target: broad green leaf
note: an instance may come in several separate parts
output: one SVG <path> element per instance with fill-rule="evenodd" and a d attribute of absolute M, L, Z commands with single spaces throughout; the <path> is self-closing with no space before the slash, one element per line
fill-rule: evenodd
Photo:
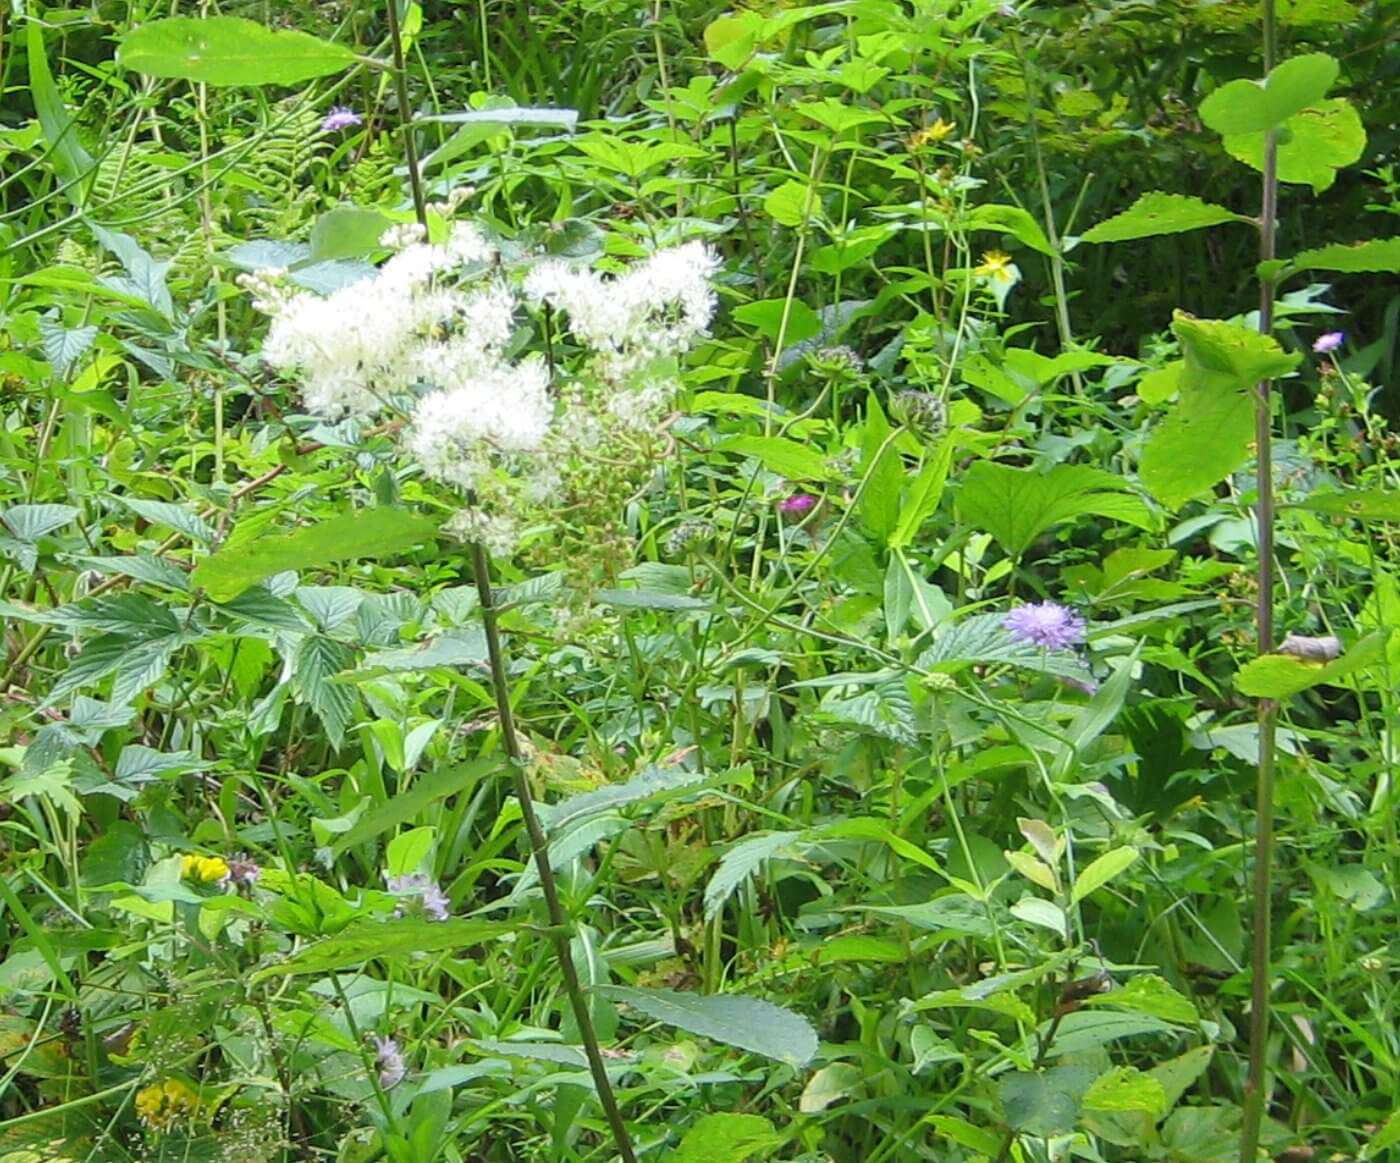
<path fill-rule="evenodd" d="M 997 204 L 988 204 L 975 207 L 964 218 L 967 230 L 998 230 L 1011 235 L 1028 247 L 1044 255 L 1053 257 L 1056 252 L 1038 222 L 1026 211 L 1019 207 Z"/>
<path fill-rule="evenodd" d="M 1057 464 L 1047 472 L 1015 468 L 985 460 L 977 462 L 965 473 L 956 498 L 960 520 L 992 535 L 1010 556 L 1019 558 L 1042 533 L 1054 526 L 1086 515 L 1095 515 L 1149 529 L 1153 523 L 1150 512 L 1140 499 L 1125 491 L 1123 481 L 1106 472 L 1085 466 Z"/>
<path fill-rule="evenodd" d="M 214 539 L 215 531 L 205 520 L 180 504 L 135 497 L 124 496 L 120 499 L 126 507 L 148 522 L 167 526 L 194 540 L 207 544 Z"/>
<path fill-rule="evenodd" d="M 1294 256 L 1287 265 L 1290 270 L 1318 269 L 1348 273 L 1382 272 L 1387 273 L 1400 272 L 1400 235 L 1394 238 L 1371 240 L 1354 244 L 1336 243 L 1304 251 Z"/>
<path fill-rule="evenodd" d="M 1086 999 L 1085 1005 L 1137 1012 L 1180 1024 L 1193 1025 L 1200 1020 L 1195 1004 L 1158 975 L 1145 974 L 1134 977 L 1122 986 Z"/>
<path fill-rule="evenodd" d="M 1031 896 L 1027 896 L 1010 906 L 1009 912 L 1019 919 L 1054 932 L 1063 940 L 1068 940 L 1068 919 L 1060 906 L 1048 900 Z M 1022 853 L 1007 853 L 1008 860 L 1015 865 L 1021 862 L 1010 860 L 1014 856 L 1028 860 L 1033 859 Z"/>
<path fill-rule="evenodd" d="M 1338 98 L 1323 101 L 1290 117 L 1278 131 L 1277 162 L 1278 179 L 1283 182 L 1312 185 L 1315 193 L 1321 193 L 1333 184 L 1338 169 L 1352 164 L 1362 157 L 1366 144 L 1366 133 L 1359 115 L 1346 100 Z M 1225 136 L 1222 144 L 1232 156 L 1259 172 L 1263 172 L 1265 137 L 1263 133 Z"/>
<path fill-rule="evenodd" d="M 116 61 L 120 66 L 146 75 L 187 80 L 218 86 L 296 85 L 308 80 L 341 72 L 359 60 L 352 49 L 294 30 L 275 30 L 250 20 L 232 16 L 214 16 L 205 18 L 177 17 L 147 22 L 126 33 L 117 46 Z"/>
<path fill-rule="evenodd" d="M 784 1136 L 775 1132 L 772 1123 L 759 1115 L 736 1113 L 716 1113 L 702 1116 L 686 1133 L 679 1147 L 666 1156 L 667 1163 L 740 1163 L 771 1152 L 784 1142 Z"/>
<path fill-rule="evenodd" d="M 369 652 L 354 669 L 337 676 L 337 681 L 362 682 L 393 673 L 413 672 L 443 668 L 457 670 L 481 664 L 488 657 L 484 631 L 479 625 L 461 629 L 447 630 L 433 637 L 409 646 Z"/>
<path fill-rule="evenodd" d="M 597 990 L 605 996 L 633 1007 L 653 1019 L 740 1049 L 747 1050 L 796 1067 L 802 1067 L 816 1055 L 818 1045 L 816 1032 L 804 1017 L 769 1002 L 743 996 L 690 994 L 661 989 L 644 989 L 602 985 Z"/>
<path fill-rule="evenodd" d="M 1135 847 L 1123 846 L 1100 855 L 1080 872 L 1073 885 L 1070 896 L 1071 904 L 1079 902 L 1093 892 L 1103 887 L 1138 860 L 1140 853 Z"/>
<path fill-rule="evenodd" d="M 799 1111 L 805 1114 L 818 1113 L 825 1110 L 833 1103 L 861 1091 L 867 1072 L 860 1066 L 853 1063 L 839 1062 L 827 1065 L 815 1072 L 805 1086 L 799 1100 Z"/>
<path fill-rule="evenodd" d="M 321 722 L 332 745 L 339 749 L 356 707 L 356 691 L 348 685 L 334 681 L 338 674 L 348 668 L 353 656 L 351 648 L 338 640 L 319 634 L 309 634 L 300 641 L 293 658 L 293 676 L 301 700 L 312 709 Z"/>
<path fill-rule="evenodd" d="M 1277 65 L 1264 80 L 1239 79 L 1225 84 L 1210 94 L 1200 105 L 1201 120 L 1210 128 L 1223 136 L 1258 133 L 1280 126 L 1290 117 L 1323 99 L 1340 72 L 1338 62 L 1325 53 L 1312 53 L 1290 58 Z"/>
<path fill-rule="evenodd" d="M 932 644 L 917 660 L 919 670 L 941 673 L 956 673 L 976 664 L 1007 664 L 1088 682 L 1093 676 L 1083 661 L 1073 651 L 1049 651 L 1016 638 L 1005 629 L 1003 614 L 984 614 L 971 616 L 939 628 Z"/>
<path fill-rule="evenodd" d="M 989 1157 L 995 1156 L 1000 1149 L 1001 1141 L 995 1134 L 957 1117 L 940 1115 L 926 1117 L 925 1121 L 935 1133 Z"/>
<path fill-rule="evenodd" d="M 331 852 L 335 855 L 370 840 L 402 823 L 412 822 L 437 801 L 472 790 L 483 778 L 487 778 L 499 769 L 495 763 L 483 759 L 442 769 L 421 776 L 405 791 L 397 792 L 359 818 L 355 824 L 332 843 Z"/>
<path fill-rule="evenodd" d="M 427 858 L 435 842 L 437 829 L 430 826 L 412 828 L 396 836 L 385 848 L 385 872 L 391 876 L 401 876 L 415 873 Z"/>
<path fill-rule="evenodd" d="M 96 886 L 118 883 L 141 884 L 150 863 L 150 853 L 145 834 L 141 827 L 129 821 L 118 819 L 109 824 L 101 835 L 85 847 L 80 864 L 81 879 L 85 885 Z"/>
<path fill-rule="evenodd" d="M 829 479 L 831 474 L 824 455 L 815 448 L 784 437 L 769 437 L 754 435 L 740 435 L 723 440 L 716 446 L 718 450 L 757 458 L 765 468 L 793 481 L 817 481 Z"/>
<path fill-rule="evenodd" d="M 1316 493 L 1287 506 L 1335 516 L 1345 516 L 1364 521 L 1400 521 L 1400 490 L 1373 489 L 1338 493 Z"/>
<path fill-rule="evenodd" d="M 597 603 L 610 606 L 616 609 L 639 609 L 669 611 L 697 611 L 711 608 L 711 603 L 702 598 L 684 594 L 651 591 L 640 589 L 601 589 L 594 592 L 593 597 Z"/>
<path fill-rule="evenodd" d="M 1084 1094 L 1082 1104 L 1084 1110 L 1102 1112 L 1143 1112 L 1153 1119 L 1161 1117 L 1167 1110 L 1167 1096 L 1162 1083 L 1155 1078 L 1132 1067 L 1123 1066 L 1115 1068 L 1098 1077 Z"/>
<path fill-rule="evenodd" d="M 1090 1067 L 1065 1065 L 1035 1072 L 1019 1071 L 1002 1076 L 997 1085 L 998 1095 L 1003 1108 L 1007 1125 L 1013 1131 L 1043 1138 L 1069 1132 L 1075 1127 L 1084 1095 L 1094 1081 L 1094 1071 Z"/>
<path fill-rule="evenodd" d="M 1180 1030 L 1170 1024 L 1149 1015 L 1082 1010 L 1066 1015 L 1061 1021 L 1047 1057 L 1056 1058 L 1068 1055 L 1077 1055 L 1124 1038 L 1151 1035 L 1179 1035 Z M 1043 1023 L 1040 1032 L 1042 1038 L 1048 1029 L 1048 1023 Z"/>
<path fill-rule="evenodd" d="M 194 582 L 205 589 L 214 601 L 227 601 L 263 579 L 287 570 L 306 570 L 342 561 L 394 555 L 433 537 L 437 523 L 426 516 L 395 508 L 378 507 L 344 512 L 319 523 L 286 533 L 264 532 L 243 543 L 227 547 L 202 560 L 193 573 Z"/>
<path fill-rule="evenodd" d="M 1178 311 L 1173 328 L 1183 347 L 1184 361 L 1179 380 L 1180 398 L 1172 411 L 1150 434 L 1138 468 L 1144 485 L 1164 504 L 1176 508 L 1223 480 L 1247 462 L 1254 433 L 1254 385 L 1293 370 L 1302 356 L 1284 352 L 1273 338 L 1232 323 L 1197 320 Z"/>
<path fill-rule="evenodd" d="M 894 530 L 900 517 L 900 495 L 905 475 L 901 455 L 893 440 L 889 439 L 891 428 L 877 397 L 872 391 L 868 398 L 866 419 L 861 432 L 861 473 L 863 480 L 857 511 L 861 524 L 882 545 Z"/>
<path fill-rule="evenodd" d="M 822 330 L 821 320 L 815 311 L 799 300 L 769 299 L 747 303 L 735 309 L 731 316 L 739 323 L 753 327 L 767 338 L 776 342 L 780 333 L 786 346 L 816 337 Z"/>
<path fill-rule="evenodd" d="M 1153 192 L 1141 196 L 1125 211 L 1094 226 L 1081 237 L 1082 241 L 1095 244 L 1127 241 L 1148 237 L 1186 232 L 1230 222 L 1249 222 L 1247 217 L 1192 196 Z"/>
<path fill-rule="evenodd" d="M 349 206 L 339 206 L 321 215 L 313 226 L 310 237 L 311 261 L 316 262 L 367 256 L 379 248 L 381 235 L 394 223 L 379 211 Z"/>
<path fill-rule="evenodd" d="M 1384 662 L 1388 632 L 1383 630 L 1366 636 L 1339 658 L 1329 663 L 1322 664 L 1287 654 L 1267 654 L 1250 661 L 1236 674 L 1235 687 L 1243 694 L 1254 698 L 1284 699 L 1320 684 L 1337 685 L 1341 679 Z"/>
<path fill-rule="evenodd" d="M 727 15 L 713 21 L 705 28 L 703 36 L 705 47 L 711 58 L 728 69 L 736 70 L 745 63 L 755 50 L 763 23 L 761 16 L 754 12 L 741 12 L 736 15 Z"/>
<path fill-rule="evenodd" d="M 77 507 L 60 504 L 19 504 L 0 511 L 0 522 L 15 538 L 28 543 L 36 542 L 42 537 L 70 523 L 81 514 Z"/>
<path fill-rule="evenodd" d="M 906 905 L 867 905 L 851 907 L 860 911 L 872 913 L 891 920 L 905 923 L 922 930 L 941 933 L 957 933 L 988 937 L 992 935 L 993 930 L 986 906 L 966 894 L 954 893 L 921 903 Z"/>
<path fill-rule="evenodd" d="M 503 923 L 457 918 L 437 922 L 418 917 L 388 921 L 363 920 L 351 925 L 339 933 L 315 942 L 254 973 L 249 980 L 254 983 L 274 977 L 328 973 L 376 959 L 400 959 L 406 963 L 414 954 L 466 950 L 471 946 L 486 943 L 513 931 L 513 927 Z"/>
<path fill-rule="evenodd" d="M 809 215 L 819 211 L 821 205 L 805 183 L 790 179 L 774 189 L 764 198 L 763 207 L 768 215 L 783 226 L 796 227 L 805 222 Z"/>
<path fill-rule="evenodd" d="M 1153 405 L 1165 402 L 1179 391 L 1181 376 L 1184 370 L 1184 362 L 1178 360 L 1169 363 L 1163 367 L 1147 373 L 1138 381 L 1137 394 L 1143 402 Z"/>

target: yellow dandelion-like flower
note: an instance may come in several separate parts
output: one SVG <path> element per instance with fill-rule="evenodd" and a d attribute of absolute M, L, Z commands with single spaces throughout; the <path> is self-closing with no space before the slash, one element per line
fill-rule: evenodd
<path fill-rule="evenodd" d="M 171 1078 L 142 1088 L 136 1095 L 134 1103 L 137 1114 L 144 1123 L 154 1129 L 165 1129 L 177 1121 L 190 1117 L 199 1109 L 199 1099 L 193 1089 L 179 1079 Z"/>
<path fill-rule="evenodd" d="M 229 873 L 229 867 L 226 861 L 219 857 L 208 857 L 190 854 L 183 857 L 182 864 L 182 877 L 210 883 L 224 879 Z"/>
<path fill-rule="evenodd" d="M 914 150 L 944 141 L 956 132 L 956 125 L 938 118 L 931 124 L 913 134 L 909 140 L 909 149 Z"/>
<path fill-rule="evenodd" d="M 1020 274 L 1010 256 L 1000 251 L 984 252 L 980 265 L 974 268 L 974 273 L 990 278 L 996 282 L 1014 283 Z"/>

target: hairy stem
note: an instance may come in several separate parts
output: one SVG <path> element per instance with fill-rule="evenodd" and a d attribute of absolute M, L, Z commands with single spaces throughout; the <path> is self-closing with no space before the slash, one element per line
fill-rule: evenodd
<path fill-rule="evenodd" d="M 1262 699 L 1258 705 L 1259 755 L 1257 768 L 1256 825 L 1252 892 L 1253 924 L 1249 1065 L 1245 1094 L 1240 1163 L 1255 1163 L 1265 1105 L 1271 969 L 1271 877 L 1274 843 L 1275 730 L 1278 707 L 1274 700 Z M 1274 500 L 1271 446 L 1272 428 L 1271 382 L 1265 380 L 1256 386 L 1257 503 L 1255 512 L 1258 547 L 1256 620 L 1258 653 L 1268 653 L 1273 647 Z M 1274 129 L 1266 132 L 1259 249 L 1261 263 L 1275 259 L 1275 228 L 1277 213 L 1277 138 Z M 1263 0 L 1263 65 L 1265 76 L 1273 69 L 1275 53 L 1274 2 Z M 1268 335 L 1272 328 L 1274 285 L 1271 278 L 1260 279 L 1259 331 Z"/>

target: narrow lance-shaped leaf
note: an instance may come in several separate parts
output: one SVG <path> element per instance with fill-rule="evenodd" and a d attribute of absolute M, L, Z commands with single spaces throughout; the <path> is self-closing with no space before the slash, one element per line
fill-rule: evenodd
<path fill-rule="evenodd" d="M 662 989 L 642 989 L 613 986 L 598 987 L 601 994 L 631 1006 L 651 1018 L 704 1037 L 799 1067 L 810 1061 L 818 1050 L 817 1034 L 806 1019 L 791 1011 L 762 1000 L 742 996 L 688 994 Z"/>

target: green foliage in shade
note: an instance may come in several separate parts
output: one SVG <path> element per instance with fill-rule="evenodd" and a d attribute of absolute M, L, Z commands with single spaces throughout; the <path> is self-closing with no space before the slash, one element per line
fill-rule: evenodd
<path fill-rule="evenodd" d="M 991 534 L 1011 557 L 1020 557 L 1042 533 L 1057 525 L 1089 514 L 1146 528 L 1152 525 L 1152 516 L 1143 501 L 1126 491 L 1124 482 L 1103 471 L 1084 466 L 1056 465 L 1045 473 L 986 461 L 977 461 L 963 476 L 956 499 L 960 519 Z"/>
<path fill-rule="evenodd" d="M 1288 261 L 1289 270 L 1325 270 L 1346 273 L 1400 273 L 1400 236 L 1351 244 L 1336 243 L 1299 252 Z"/>
<path fill-rule="evenodd" d="M 1247 217 L 1192 196 L 1157 192 L 1151 192 L 1141 196 L 1129 209 L 1096 225 L 1081 236 L 1081 241 L 1095 244 L 1126 241 L 1162 235 L 1186 232 L 1231 222 L 1250 222 Z"/>
<path fill-rule="evenodd" d="M 1277 174 L 1280 182 L 1311 185 L 1315 193 L 1322 193 L 1332 185 L 1339 170 L 1358 161 L 1362 157 L 1366 144 L 1366 133 L 1359 115 L 1345 99 L 1337 98 L 1320 102 L 1290 117 L 1278 131 Z M 1238 160 L 1261 172 L 1264 164 L 1265 142 L 1263 133 L 1227 135 L 1223 140 L 1225 150 Z"/>
<path fill-rule="evenodd" d="M 1153 1120 L 1167 1113 L 1168 1105 L 1165 1089 L 1159 1080 L 1133 1067 L 1118 1067 L 1098 1077 L 1083 1095 L 1082 1104 L 1084 1110 L 1100 1112 L 1143 1112 Z"/>
<path fill-rule="evenodd" d="M 1267 654 L 1250 661 L 1241 668 L 1235 679 L 1235 687 L 1243 694 L 1256 698 L 1285 699 L 1320 684 L 1339 685 L 1341 681 L 1385 661 L 1388 632 L 1377 632 L 1362 639 L 1340 657 L 1329 663 L 1321 664 L 1286 654 Z"/>
<path fill-rule="evenodd" d="M 216 86 L 296 85 L 312 79 L 342 72 L 359 59 L 351 49 L 300 31 L 269 28 L 257 22 L 234 16 L 176 17 L 148 22 L 124 34 L 117 48 L 117 64 L 148 76 L 189 80 Z"/>
<path fill-rule="evenodd" d="M 1042 1138 L 1066 1133 L 1074 1129 L 1084 1095 L 1094 1081 L 1094 1070 L 1088 1066 L 1063 1065 L 1040 1071 L 1019 1071 L 1005 1075 L 997 1082 L 997 1092 L 1009 1127 L 1015 1131 Z"/>
<path fill-rule="evenodd" d="M 823 481 L 830 478 L 831 473 L 821 452 L 811 446 L 785 437 L 753 436 L 734 436 L 721 441 L 717 447 L 723 451 L 757 458 L 765 468 L 793 481 Z"/>
<path fill-rule="evenodd" d="M 380 212 L 342 205 L 322 215 L 313 226 L 310 237 L 311 261 L 316 262 L 365 257 L 380 248 L 380 238 L 394 221 Z"/>
<path fill-rule="evenodd" d="M 1200 106 L 1201 119 L 1210 128 L 1224 136 L 1261 133 L 1284 124 L 1290 117 L 1324 98 L 1340 72 L 1338 62 L 1325 53 L 1313 53 L 1290 58 L 1277 65 L 1262 82 L 1245 79 L 1230 82 L 1211 93 Z"/>
<path fill-rule="evenodd" d="M 1290 372 L 1300 361 L 1300 355 L 1284 352 L 1275 340 L 1236 324 L 1197 320 L 1178 312 L 1173 328 L 1183 347 L 1184 363 L 1179 379 L 1180 398 L 1170 414 L 1153 431 L 1142 454 L 1139 471 L 1143 484 L 1165 505 L 1176 508 L 1214 486 L 1246 463 L 1254 433 L 1253 385 Z"/>
<path fill-rule="evenodd" d="M 667 1163 L 716 1163 L 719 1159 L 731 1163 L 743 1163 L 747 1160 L 765 1157 L 784 1142 L 784 1137 L 774 1131 L 772 1122 L 756 1114 L 718 1113 L 703 1116 L 687 1131 L 679 1146 L 666 1156 Z"/>
<path fill-rule="evenodd" d="M 798 1067 L 805 1065 L 816 1055 L 818 1046 L 816 1032 L 805 1019 L 787 1009 L 759 999 L 729 995 L 704 996 L 663 989 L 645 989 L 605 985 L 600 990 L 605 996 L 633 1007 L 654 1020 Z"/>
<path fill-rule="evenodd" d="M 262 532 L 240 539 L 202 560 L 194 571 L 194 581 L 216 601 L 228 601 L 265 578 L 284 571 L 311 569 L 339 562 L 393 556 L 434 537 L 438 523 L 425 516 L 394 508 L 378 507 L 347 512 L 288 533 Z"/>

